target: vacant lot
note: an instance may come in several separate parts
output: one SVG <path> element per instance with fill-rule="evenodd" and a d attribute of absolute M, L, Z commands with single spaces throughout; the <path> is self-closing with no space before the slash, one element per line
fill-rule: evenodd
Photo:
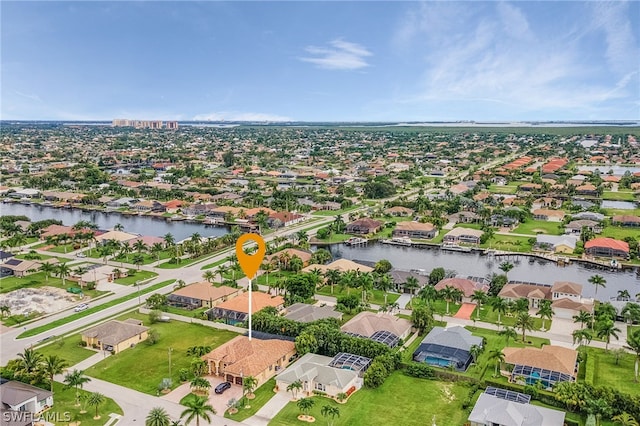
<path fill-rule="evenodd" d="M 521 224 L 512 231 L 513 233 L 522 234 L 535 235 L 537 234 L 562 235 L 564 230 L 560 228 L 561 223 L 544 221 L 536 220 L 532 220 Z"/>

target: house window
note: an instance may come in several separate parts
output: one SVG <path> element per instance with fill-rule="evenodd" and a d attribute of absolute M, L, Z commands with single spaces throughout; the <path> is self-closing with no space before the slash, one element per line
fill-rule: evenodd
<path fill-rule="evenodd" d="M 326 386 L 324 384 L 320 383 L 315 383 L 315 389 L 319 391 L 325 392 L 326 390 Z"/>

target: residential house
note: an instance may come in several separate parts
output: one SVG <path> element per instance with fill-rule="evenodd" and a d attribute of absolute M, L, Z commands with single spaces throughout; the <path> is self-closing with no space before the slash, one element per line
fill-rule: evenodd
<path fill-rule="evenodd" d="M 41 192 L 36 189 L 26 188 L 24 189 L 20 189 L 8 194 L 11 198 L 27 199 L 38 198 L 41 194 Z"/>
<path fill-rule="evenodd" d="M 552 388 L 556 383 L 563 382 L 575 382 L 578 372 L 578 362 L 577 358 L 578 354 L 576 350 L 554 345 L 545 345 L 541 348 L 529 347 L 522 348 L 508 347 L 503 348 L 504 361 L 507 365 L 511 365 L 510 381 L 523 384 L 532 384 L 539 382 L 546 388 Z"/>
<path fill-rule="evenodd" d="M 296 224 L 304 220 L 304 216 L 295 213 L 289 212 L 276 212 L 270 214 L 267 221 L 269 226 L 273 228 L 277 228 L 291 226 Z"/>
<path fill-rule="evenodd" d="M 560 298 L 552 302 L 551 306 L 554 313 L 553 316 L 557 318 L 565 319 L 569 320 L 581 312 L 586 312 L 593 315 L 594 309 L 594 303 L 591 301 L 575 300 L 571 298 Z"/>
<path fill-rule="evenodd" d="M 123 197 L 118 199 L 112 200 L 106 203 L 107 209 L 115 209 L 128 208 L 132 205 L 139 201 L 138 200 L 133 198 L 127 197 Z"/>
<path fill-rule="evenodd" d="M 542 185 L 540 184 L 530 183 L 526 183 L 519 186 L 519 190 L 521 191 L 528 192 L 538 192 L 542 189 Z"/>
<path fill-rule="evenodd" d="M 612 225 L 627 227 L 640 227 L 640 217 L 636 216 L 628 215 L 614 215 L 611 220 Z"/>
<path fill-rule="evenodd" d="M 509 399 L 505 398 L 508 392 L 500 389 L 502 397 L 483 392 L 478 398 L 468 418 L 469 426 L 563 426 L 565 423 L 565 412 L 559 410 L 551 409 L 513 400 L 515 392 L 509 391 Z"/>
<path fill-rule="evenodd" d="M 368 218 L 361 218 L 349 223 L 346 227 L 345 233 L 350 234 L 362 234 L 360 235 L 374 234 L 380 230 L 383 226 L 383 222 L 376 220 Z"/>
<path fill-rule="evenodd" d="M 358 314 L 341 327 L 341 331 L 350 335 L 360 337 L 366 338 L 386 344 L 391 347 L 396 347 L 400 339 L 406 339 L 410 334 L 412 327 L 412 323 L 408 320 L 397 317 L 393 315 L 381 312 L 374 313 L 367 311 L 363 311 Z"/>
<path fill-rule="evenodd" d="M 315 390 L 323 393 L 330 397 L 335 397 L 341 393 L 346 393 L 353 388 L 358 389 L 362 386 L 362 382 L 359 378 L 357 372 L 349 369 L 337 368 L 330 365 L 334 358 L 311 353 L 307 353 L 281 373 L 276 376 L 276 385 L 278 389 L 284 390 L 293 383 L 299 381 L 302 385 L 301 393 L 305 396 L 311 396 Z"/>
<path fill-rule="evenodd" d="M 438 229 L 433 224 L 414 221 L 407 221 L 403 222 L 398 222 L 392 234 L 393 237 L 404 237 L 420 239 L 431 239 L 436 237 L 438 233 Z"/>
<path fill-rule="evenodd" d="M 585 211 L 584 212 L 580 212 L 572 215 L 573 220 L 574 219 L 585 220 L 589 220 L 593 221 L 600 222 L 604 221 L 605 217 L 603 214 L 595 212 Z"/>
<path fill-rule="evenodd" d="M 487 222 L 494 227 L 505 227 L 512 228 L 517 226 L 519 222 L 517 218 L 499 214 L 491 215 Z"/>
<path fill-rule="evenodd" d="M 224 319 L 227 324 L 235 325 L 245 322 L 249 313 L 249 293 L 245 292 L 233 298 L 227 300 L 207 311 L 209 320 Z M 260 292 L 252 292 L 252 297 L 251 312 L 254 313 L 268 306 L 274 307 L 278 310 L 282 309 L 284 305 L 284 299 L 280 296 L 272 296 L 268 294 Z"/>
<path fill-rule="evenodd" d="M 192 216 L 207 216 L 212 215 L 212 213 L 217 207 L 217 205 L 213 203 L 195 203 L 183 208 L 182 207 L 182 212 L 187 215 Z M 219 217 L 224 217 L 224 214 L 221 216 Z"/>
<path fill-rule="evenodd" d="M 327 318 L 335 318 L 338 320 L 342 320 L 343 313 L 336 311 L 334 307 L 328 305 L 318 306 L 302 303 L 294 303 L 286 308 L 286 312 L 285 317 L 294 321 L 305 323 Z"/>
<path fill-rule="evenodd" d="M 440 291 L 448 287 L 452 287 L 459 290 L 463 293 L 463 301 L 470 302 L 472 297 L 476 291 L 481 291 L 487 294 L 489 287 L 487 280 L 483 278 L 473 280 L 474 277 L 453 277 L 451 278 L 446 278 L 438 282 L 434 287 L 436 290 Z"/>
<path fill-rule="evenodd" d="M 0 276 L 7 276 L 24 277 L 40 270 L 40 269 L 44 263 L 57 264 L 59 259 L 51 258 L 44 260 L 35 261 L 31 260 L 23 260 L 14 258 L 10 258 L 0 265 Z"/>
<path fill-rule="evenodd" d="M 484 233 L 483 231 L 469 228 L 457 227 L 459 228 L 454 228 L 445 235 L 443 241 L 447 243 L 456 243 L 475 244 L 479 244 L 482 236 Z"/>
<path fill-rule="evenodd" d="M 529 307 L 532 309 L 536 309 L 540 307 L 540 300 L 551 299 L 551 286 L 543 284 L 510 282 L 501 289 L 498 296 L 507 300 L 508 301 L 515 301 L 522 298 L 525 298 L 529 300 Z"/>
<path fill-rule="evenodd" d="M 244 210 L 241 208 L 229 206 L 220 206 L 213 209 L 209 210 L 208 215 L 212 217 L 222 218 L 226 218 L 229 216 L 239 217 L 240 212 Z"/>
<path fill-rule="evenodd" d="M 422 341 L 420 345 L 413 354 L 413 360 L 417 362 L 421 362 L 445 368 L 451 366 L 458 371 L 466 371 L 469 366 L 473 361 L 471 350 L 473 346 L 483 347 L 483 339 L 477 336 L 473 336 L 471 332 L 460 326 L 446 328 L 435 326 Z"/>
<path fill-rule="evenodd" d="M 212 308 L 220 304 L 237 296 L 242 292 L 242 288 L 234 288 L 227 286 L 214 287 L 210 282 L 199 282 L 188 285 L 177 290 L 167 296 L 168 305 L 189 309 L 198 309 L 203 307 Z"/>
<path fill-rule="evenodd" d="M 302 273 L 307 273 L 317 269 L 323 274 L 328 270 L 333 269 L 342 272 L 351 271 L 372 272 L 374 268 L 342 258 L 334 261 L 328 264 L 324 265 L 316 264 L 312 264 L 302 269 Z"/>
<path fill-rule="evenodd" d="M 39 415 L 50 408 L 54 405 L 53 395 L 50 391 L 17 381 L 9 381 L 4 379 L 0 379 L 0 413 L 2 421 L 2 425 L 13 426 L 31 425 L 33 420 Z M 19 416 L 15 415 L 16 412 L 30 415 Z"/>
<path fill-rule="evenodd" d="M 585 253 L 591 256 L 598 257 L 606 257 L 628 259 L 630 254 L 629 244 L 627 242 L 611 238 L 600 237 L 590 240 L 585 243 Z"/>
<path fill-rule="evenodd" d="M 139 235 L 129 233 L 121 231 L 112 230 L 100 235 L 95 236 L 95 242 L 103 244 L 111 240 L 116 241 L 121 243 L 127 241 L 131 241 L 139 237 Z"/>
<path fill-rule="evenodd" d="M 562 222 L 564 218 L 565 214 L 564 212 L 560 210 L 541 209 L 537 209 L 532 211 L 535 220 L 540 220 L 554 222 Z"/>
<path fill-rule="evenodd" d="M 597 234 L 602 233 L 602 226 L 599 222 L 591 220 L 582 219 L 580 220 L 573 220 L 565 225 L 565 234 L 570 234 L 579 236 L 582 232 L 583 228 Z"/>
<path fill-rule="evenodd" d="M 415 212 L 413 209 L 402 206 L 393 206 L 395 207 L 388 208 L 384 210 L 384 213 L 392 216 L 399 217 L 408 217 L 413 216 Z"/>
<path fill-rule="evenodd" d="M 82 339 L 88 346 L 95 347 L 99 349 L 112 352 L 116 354 L 126 349 L 144 341 L 148 338 L 148 333 L 149 327 L 143 326 L 141 321 L 130 318 L 124 321 L 116 320 L 112 320 L 88 329 L 81 333 Z"/>
<path fill-rule="evenodd" d="M 9 259 L 13 258 L 15 256 L 11 253 L 0 250 L 0 264 L 4 263 Z"/>
<path fill-rule="evenodd" d="M 207 363 L 209 375 L 218 376 L 227 381 L 242 386 L 244 377 L 251 376 L 256 379 L 258 387 L 274 376 L 289 364 L 290 360 L 296 352 L 295 345 L 292 341 L 276 339 L 262 339 L 254 337 L 251 341 L 247 336 L 238 336 L 223 344 L 201 358 Z"/>
<path fill-rule="evenodd" d="M 389 274 L 394 283 L 395 291 L 408 293 L 412 291 L 416 294 L 423 287 L 428 284 L 428 276 L 420 274 L 416 272 L 398 270 L 392 269 Z M 412 290 L 405 287 L 406 282 L 409 277 L 415 277 L 418 281 L 419 287 Z"/>
<path fill-rule="evenodd" d="M 448 216 L 447 218 L 449 222 L 458 223 L 474 223 L 480 221 L 480 216 L 473 212 L 464 211 L 455 213 Z"/>
<path fill-rule="evenodd" d="M 598 196 L 598 192 L 597 187 L 591 184 L 585 184 L 576 187 L 576 194 L 582 195 L 593 196 Z"/>
<path fill-rule="evenodd" d="M 579 239 L 576 235 L 566 235 L 558 236 L 542 234 L 536 234 L 536 243 L 533 250 L 546 251 L 557 253 L 565 253 L 570 254 L 574 252 L 577 243 Z"/>
<path fill-rule="evenodd" d="M 290 259 L 295 256 L 301 259 L 303 263 L 303 267 L 308 265 L 312 257 L 312 253 L 307 251 L 293 248 L 287 248 L 280 251 L 270 255 L 265 256 L 265 262 L 275 264 L 280 268 L 281 259 L 283 260 L 286 258 Z"/>

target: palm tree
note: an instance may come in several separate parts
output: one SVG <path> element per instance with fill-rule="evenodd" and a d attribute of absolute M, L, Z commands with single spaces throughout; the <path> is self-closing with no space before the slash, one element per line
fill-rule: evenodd
<path fill-rule="evenodd" d="M 478 356 L 482 353 L 483 349 L 483 346 L 474 344 L 474 345 L 471 346 L 469 352 L 472 357 L 474 365 L 477 361 Z"/>
<path fill-rule="evenodd" d="M 43 360 L 43 357 L 41 353 L 35 351 L 34 349 L 26 348 L 23 353 L 18 353 L 17 355 L 19 359 L 19 364 L 22 371 L 28 374 L 32 374 L 40 367 Z"/>
<path fill-rule="evenodd" d="M 327 269 L 324 274 L 325 278 L 327 282 L 331 287 L 331 294 L 333 294 L 334 285 L 338 284 L 340 282 L 341 278 L 341 271 L 340 271 L 336 269 Z"/>
<path fill-rule="evenodd" d="M 252 393 L 256 387 L 258 383 L 258 381 L 255 377 L 251 376 L 247 376 L 243 378 L 243 391 L 246 391 L 248 397 L 249 396 L 256 396 Z"/>
<path fill-rule="evenodd" d="M 446 287 L 439 292 L 441 297 L 446 301 L 446 315 L 449 315 L 449 310 L 450 302 L 458 300 L 461 297 L 462 293 L 460 290 L 451 286 L 447 285 Z"/>
<path fill-rule="evenodd" d="M 362 302 L 365 303 L 367 302 L 367 292 L 373 288 L 373 281 L 374 283 L 373 277 L 371 273 L 366 272 L 359 275 L 358 281 L 358 286 L 362 292 Z"/>
<path fill-rule="evenodd" d="M 600 287 L 606 288 L 606 279 L 603 277 L 599 275 L 592 275 L 588 280 L 588 282 L 592 284 L 595 288 L 595 297 L 593 298 L 597 299 L 598 286 L 599 287 Z"/>
<path fill-rule="evenodd" d="M 46 262 L 41 265 L 41 266 L 39 270 L 45 273 L 45 280 L 47 283 L 50 276 L 50 275 L 56 271 L 56 267 L 53 264 Z"/>
<path fill-rule="evenodd" d="M 327 418 L 328 426 L 332 426 L 335 418 L 340 416 L 340 412 L 339 408 L 331 405 L 324 405 L 321 410 L 321 415 L 326 418 Z M 328 418 L 331 417 L 330 419 Z"/>
<path fill-rule="evenodd" d="M 504 299 L 498 296 L 497 296 L 490 299 L 489 303 L 491 307 L 498 315 L 498 326 L 502 325 L 501 324 L 501 315 L 506 313 L 508 308 L 508 305 L 506 299 Z"/>
<path fill-rule="evenodd" d="M 191 235 L 190 240 L 194 245 L 197 245 L 201 243 L 202 239 L 201 235 L 200 234 L 196 232 Z"/>
<path fill-rule="evenodd" d="M 137 266 L 137 270 L 139 271 L 140 270 L 140 266 L 144 263 L 144 258 L 142 254 L 138 253 L 133 256 L 133 264 Z"/>
<path fill-rule="evenodd" d="M 162 238 L 164 239 L 165 247 L 167 247 L 167 248 L 172 246 L 175 245 L 175 240 L 174 236 L 170 233 L 166 233 Z"/>
<path fill-rule="evenodd" d="M 86 383 L 92 380 L 89 377 L 85 376 L 83 370 L 74 369 L 72 373 L 66 374 L 64 378 L 64 383 L 66 384 L 65 389 L 72 387 L 76 388 L 76 396 L 75 394 L 76 402 L 76 406 L 80 406 L 79 399 L 79 389 L 81 389 L 85 383 Z"/>
<path fill-rule="evenodd" d="M 498 334 L 504 336 L 506 340 L 506 345 L 508 348 L 509 340 L 511 339 L 515 340 L 517 337 L 517 333 L 515 329 L 511 327 L 505 327 L 504 329 L 498 332 Z"/>
<path fill-rule="evenodd" d="M 164 408 L 160 407 L 153 407 L 149 412 L 145 420 L 145 426 L 170 426 L 170 418 L 168 414 Z"/>
<path fill-rule="evenodd" d="M 488 361 L 494 361 L 496 362 L 494 376 L 497 377 L 498 375 L 498 369 L 501 363 L 504 362 L 505 357 L 503 353 L 500 349 L 496 349 L 489 352 Z"/>
<path fill-rule="evenodd" d="M 514 324 L 516 328 L 520 328 L 522 331 L 522 338 L 523 344 L 526 340 L 526 331 L 532 331 L 534 323 L 533 318 L 528 312 L 522 312 L 517 315 L 516 320 Z"/>
<path fill-rule="evenodd" d="M 425 285 L 418 293 L 418 298 L 423 301 L 428 305 L 431 305 L 431 301 L 432 302 L 437 299 L 438 295 L 438 293 L 433 286 L 429 285 Z"/>
<path fill-rule="evenodd" d="M 573 315 L 574 324 L 575 322 L 579 322 L 581 323 L 581 327 L 584 328 L 586 323 L 587 324 L 592 321 L 592 316 L 589 312 L 585 311 L 580 311 L 579 313 L 574 316 Z"/>
<path fill-rule="evenodd" d="M 124 231 L 124 226 L 122 224 L 118 223 L 114 226 L 113 230 L 116 231 Z"/>
<path fill-rule="evenodd" d="M 593 337 L 592 333 L 590 329 L 582 328 L 584 329 L 579 329 L 575 330 L 572 332 L 573 342 L 574 344 L 579 343 L 579 346 L 590 343 Z"/>
<path fill-rule="evenodd" d="M 411 296 L 412 299 L 415 294 L 415 290 L 419 288 L 420 286 L 419 280 L 414 276 L 408 276 L 404 284 L 404 288 L 409 290 L 409 292 Z"/>
<path fill-rule="evenodd" d="M 608 351 L 608 345 L 612 336 L 618 339 L 618 334 L 622 331 L 616 327 L 614 321 L 607 319 L 608 320 L 598 321 L 596 333 L 599 338 L 603 338 L 605 341 L 605 351 Z"/>
<path fill-rule="evenodd" d="M 66 286 L 66 277 L 70 275 L 71 271 L 71 268 L 65 263 L 61 263 L 56 266 L 56 272 L 58 276 L 62 279 L 63 285 L 64 286 Z"/>
<path fill-rule="evenodd" d="M 622 413 L 612 417 L 611 420 L 616 423 L 618 423 L 623 426 L 639 426 L 639 425 L 638 421 L 634 420 L 636 419 L 628 413 L 624 412 Z"/>
<path fill-rule="evenodd" d="M 209 423 L 211 422 L 211 418 L 210 414 L 215 415 L 216 411 L 208 402 L 207 398 L 197 397 L 183 403 L 187 408 L 182 412 L 180 417 L 181 419 L 186 417 L 186 425 L 189 425 L 195 418 L 196 426 L 200 426 L 200 419 L 202 419 Z"/>
<path fill-rule="evenodd" d="M 212 284 L 215 278 L 215 273 L 209 270 L 203 273 L 203 278 L 208 282 L 211 284 Z"/>
<path fill-rule="evenodd" d="M 145 252 L 148 250 L 148 246 L 140 239 L 139 239 L 137 240 L 136 240 L 133 246 L 133 249 L 139 253 Z"/>
<path fill-rule="evenodd" d="M 554 314 L 554 312 L 552 309 L 550 300 L 542 300 L 539 307 L 537 314 L 542 320 L 542 329 L 546 331 L 545 324 L 545 320 L 547 319 L 551 320 Z"/>
<path fill-rule="evenodd" d="M 476 314 L 476 319 L 478 319 L 479 321 L 481 307 L 486 301 L 487 300 L 487 296 L 485 292 L 481 290 L 475 290 L 471 298 L 471 300 L 476 302 L 477 303 Z"/>
<path fill-rule="evenodd" d="M 99 417 L 98 410 L 99 406 L 103 404 L 106 400 L 106 397 L 102 394 L 98 392 L 94 392 L 89 395 L 87 402 L 90 406 L 94 406 L 95 408 L 95 415 L 94 419 L 98 419 Z"/>
<path fill-rule="evenodd" d="M 302 382 L 299 380 L 295 380 L 297 381 L 293 382 L 287 386 L 286 391 L 291 392 L 294 400 L 296 399 L 297 392 L 302 389 Z"/>
<path fill-rule="evenodd" d="M 155 243 L 151 246 L 150 251 L 150 253 L 154 256 L 156 257 L 157 262 L 159 262 L 161 253 L 164 249 L 161 243 Z"/>
<path fill-rule="evenodd" d="M 66 361 L 56 355 L 50 355 L 46 357 L 45 356 L 42 366 L 43 371 L 48 375 L 50 382 L 50 390 L 53 395 L 53 385 L 54 381 L 53 379 L 56 374 L 62 374 L 62 373 L 68 365 Z"/>
<path fill-rule="evenodd" d="M 514 264 L 511 263 L 507 261 L 504 262 L 503 262 L 499 265 L 499 269 L 504 272 L 505 276 L 509 274 L 507 273 L 514 268 Z"/>
<path fill-rule="evenodd" d="M 625 348 L 635 353 L 634 378 L 635 382 L 638 382 L 639 365 L 640 357 L 640 329 L 636 329 L 629 334 L 627 338 Z"/>
<path fill-rule="evenodd" d="M 315 401 L 313 399 L 309 398 L 301 398 L 297 403 L 298 408 L 299 408 L 307 417 L 310 410 L 314 405 Z"/>
<path fill-rule="evenodd" d="M 196 375 L 192 381 L 191 380 L 190 386 L 191 390 L 197 392 L 208 393 L 209 390 L 211 386 L 210 382 L 206 379 L 197 375 Z"/>

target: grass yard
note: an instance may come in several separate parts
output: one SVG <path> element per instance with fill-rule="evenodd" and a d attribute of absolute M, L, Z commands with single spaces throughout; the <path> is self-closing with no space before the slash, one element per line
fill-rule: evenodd
<path fill-rule="evenodd" d="M 481 307 L 480 316 L 480 321 L 489 323 L 498 324 L 498 314 L 489 306 L 485 305 Z M 512 327 L 515 323 L 516 317 L 505 314 L 501 314 L 501 320 L 502 326 L 507 326 Z M 534 324 L 533 329 L 536 330 L 540 330 L 542 327 L 542 319 L 532 314 Z M 550 327 L 551 321 L 549 320 L 545 320 L 545 326 L 547 329 Z M 476 318 L 476 312 L 474 311 L 471 318 Z"/>
<path fill-rule="evenodd" d="M 339 408 L 340 416 L 335 419 L 334 426 L 346 425 L 354 426 L 363 425 L 369 426 L 378 425 L 422 425 L 429 424 L 433 421 L 440 426 L 458 426 L 465 423 L 468 413 L 462 409 L 462 403 L 468 392 L 468 388 L 463 384 L 431 381 L 409 377 L 399 372 L 394 372 L 378 389 L 362 389 L 353 394 L 346 404 L 339 404 L 325 397 L 312 397 L 315 403 L 309 414 L 316 418 L 316 423 L 322 424 L 326 421 L 321 414 L 322 405 L 331 405 Z M 295 403 L 288 403 L 268 425 L 273 426 L 288 426 L 301 423 L 296 418 L 301 412 Z"/>
<path fill-rule="evenodd" d="M 347 213 L 356 209 L 359 208 L 359 205 L 352 205 L 354 206 L 344 209 L 337 210 L 321 211 L 316 211 L 311 214 L 314 216 L 326 217 L 329 216 L 336 216 L 342 214 Z"/>
<path fill-rule="evenodd" d="M 143 281 L 157 276 L 158 274 L 154 272 L 141 270 L 142 271 L 135 271 L 134 274 L 131 274 L 126 277 L 114 280 L 115 283 L 125 285 L 132 285 L 139 281 Z"/>
<path fill-rule="evenodd" d="M 563 233 L 563 228 L 560 229 L 561 223 L 544 221 L 538 220 L 530 220 L 520 224 L 511 232 L 518 234 L 527 234 L 532 236 L 537 234 L 562 235 Z"/>
<path fill-rule="evenodd" d="M 514 194 L 516 193 L 518 189 L 518 185 L 515 184 L 511 185 L 512 184 L 506 185 L 499 185 L 493 184 L 488 187 L 489 192 L 496 194 Z"/>
<path fill-rule="evenodd" d="M 47 279 L 45 276 L 44 272 L 37 272 L 21 278 L 12 276 L 0 279 L 0 293 L 4 293 L 23 288 L 38 288 L 48 286 L 62 289 L 66 289 L 70 287 L 78 287 L 77 283 L 66 279 L 64 284 L 61 278 L 52 275 Z M 83 289 L 84 294 L 92 298 L 94 298 L 106 293 L 103 291 Z"/>
<path fill-rule="evenodd" d="M 635 197 L 633 192 L 625 192 L 621 191 L 617 192 L 609 191 L 604 191 L 602 195 L 602 199 L 604 200 L 625 201 L 634 201 Z"/>
<path fill-rule="evenodd" d="M 356 295 L 360 297 L 363 296 L 361 290 L 352 288 L 353 289 L 345 289 L 341 291 L 338 286 L 334 286 L 333 295 L 331 292 L 331 286 L 324 286 L 316 290 L 316 293 L 323 295 L 337 297 L 343 296 L 348 294 L 352 294 Z M 369 300 L 369 303 L 374 304 L 383 305 L 385 301 L 384 292 L 380 290 L 374 290 L 376 289 L 370 291 L 372 296 Z M 387 303 L 393 303 L 399 299 L 400 295 L 396 293 L 387 293 Z"/>
<path fill-rule="evenodd" d="M 528 241 L 528 237 L 513 236 L 496 234 L 487 242 L 480 245 L 481 248 L 485 248 L 505 251 L 522 252 L 531 252 L 532 245 Z"/>
<path fill-rule="evenodd" d="M 63 338 L 58 338 L 47 345 L 36 349 L 37 351 L 45 356 L 56 355 L 67 361 L 70 367 L 88 358 L 96 353 L 96 352 L 80 346 L 81 338 L 79 334 L 74 334 Z"/>
<path fill-rule="evenodd" d="M 270 400 L 275 394 L 272 390 L 276 387 L 275 377 L 266 382 L 254 392 L 255 398 L 248 401 L 250 408 L 239 409 L 239 411 L 235 414 L 231 415 L 227 412 L 224 413 L 224 417 L 238 421 L 242 421 L 252 416 Z"/>
<path fill-rule="evenodd" d="M 324 239 L 320 239 L 316 237 L 314 237 L 314 241 L 322 242 L 327 243 L 338 243 L 343 242 L 347 240 L 352 237 L 352 235 L 344 234 L 340 234 L 332 233 L 328 238 Z"/>
<path fill-rule="evenodd" d="M 620 209 L 607 208 L 603 209 L 605 215 L 609 216 L 620 215 L 629 215 L 640 216 L 640 208 L 632 209 Z"/>
<path fill-rule="evenodd" d="M 185 323 L 174 321 L 170 323 L 157 323 L 150 326 L 159 333 L 159 339 L 156 344 L 150 345 L 144 342 L 136 346 L 104 360 L 85 371 L 87 375 L 114 383 L 152 395 L 156 395 L 159 386 L 163 379 L 169 377 L 169 348 L 172 348 L 171 364 L 171 377 L 174 389 L 180 384 L 178 372 L 182 368 L 189 368 L 191 359 L 186 354 L 187 348 L 194 345 L 209 345 L 215 348 L 237 336 L 236 333 L 217 329 L 198 324 Z M 141 319 L 148 325 L 148 316 L 137 314 L 129 314 L 125 317 Z"/>
<path fill-rule="evenodd" d="M 640 229 L 636 228 L 625 227 L 615 226 L 606 226 L 603 230 L 600 236 L 604 237 L 608 237 L 621 240 L 626 237 L 632 237 L 636 239 L 640 238 Z"/>
<path fill-rule="evenodd" d="M 54 387 L 54 407 L 44 415 L 53 420 L 60 420 L 65 419 L 65 414 L 68 413 L 71 421 L 76 421 L 84 426 L 103 426 L 109 419 L 109 413 L 124 414 L 121 408 L 110 398 L 106 398 L 105 402 L 97 408 L 100 419 L 94 420 L 95 411 L 95 407 L 90 406 L 86 406 L 87 413 L 81 414 L 80 413 L 82 407 L 75 406 L 75 388 L 65 389 L 63 384 L 55 382 Z M 89 394 L 90 392 L 80 390 L 80 394 Z"/>
<path fill-rule="evenodd" d="M 615 357 L 612 351 L 606 352 L 602 349 L 590 347 L 586 349 L 588 354 L 587 359 L 587 371 L 593 362 L 595 369 L 594 384 L 612 387 L 631 395 L 640 396 L 640 387 L 634 380 L 634 356 L 628 353 L 621 357 L 618 364 L 615 363 Z"/>
<path fill-rule="evenodd" d="M 60 253 L 64 254 L 72 252 L 75 250 L 74 247 L 75 244 L 71 243 L 69 244 L 57 245 L 53 247 L 47 249 L 46 251 L 51 252 Z"/>
<path fill-rule="evenodd" d="M 226 258 L 223 259 L 218 261 L 205 265 L 200 268 L 201 270 L 205 270 L 213 268 L 223 264 L 227 262 L 229 260 Z"/>

